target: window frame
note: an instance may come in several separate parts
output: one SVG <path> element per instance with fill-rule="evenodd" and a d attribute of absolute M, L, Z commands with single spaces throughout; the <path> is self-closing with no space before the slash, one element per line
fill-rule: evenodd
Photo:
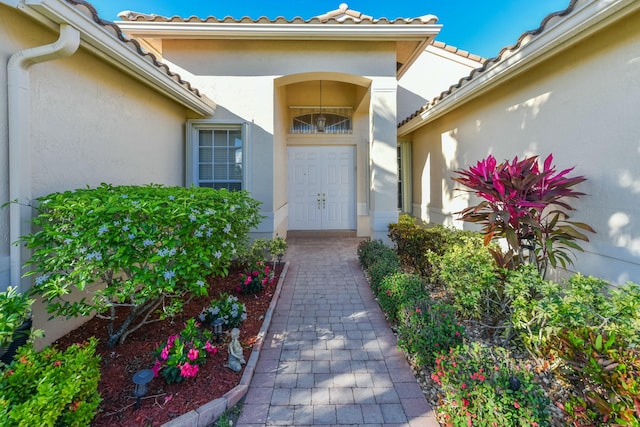
<path fill-rule="evenodd" d="M 194 186 L 200 186 L 199 167 L 199 141 L 200 131 L 214 131 L 218 130 L 229 131 L 240 131 L 240 136 L 242 147 L 242 166 L 241 189 L 248 190 L 249 186 L 249 177 L 248 168 L 249 162 L 247 144 L 248 146 L 249 126 L 245 121 L 223 121 L 203 119 L 188 120 L 186 126 L 185 183 L 187 187 Z"/>

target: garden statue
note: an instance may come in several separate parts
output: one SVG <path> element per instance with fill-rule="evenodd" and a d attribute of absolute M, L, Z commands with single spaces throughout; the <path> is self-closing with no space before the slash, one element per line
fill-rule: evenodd
<path fill-rule="evenodd" d="M 245 364 L 246 362 L 243 355 L 242 347 L 238 339 L 240 332 L 238 328 L 233 328 L 231 331 L 231 341 L 228 346 L 229 360 L 227 366 L 231 369 L 237 372 L 241 370 L 241 365 Z"/>

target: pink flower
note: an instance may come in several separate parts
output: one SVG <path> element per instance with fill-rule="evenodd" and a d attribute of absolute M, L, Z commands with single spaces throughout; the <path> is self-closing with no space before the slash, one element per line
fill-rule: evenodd
<path fill-rule="evenodd" d="M 212 354 L 216 354 L 218 350 L 216 346 L 212 345 L 208 340 L 205 345 L 205 349 L 208 353 Z"/>
<path fill-rule="evenodd" d="M 462 389 L 466 389 L 467 386 L 466 383 L 462 383 L 461 386 Z"/>
<path fill-rule="evenodd" d="M 186 377 L 184 378 L 194 377 L 196 376 L 199 370 L 199 369 L 198 365 L 192 365 L 187 362 L 182 366 L 178 365 L 180 369 L 181 376 Z"/>
<path fill-rule="evenodd" d="M 199 353 L 200 352 L 196 349 L 193 348 L 189 350 L 187 357 L 192 361 L 196 360 L 198 357 Z"/>
<path fill-rule="evenodd" d="M 162 366 L 160 361 L 157 359 L 156 359 L 153 367 L 152 370 L 154 374 L 154 378 L 158 376 Z"/>
<path fill-rule="evenodd" d="M 247 276 L 246 280 L 244 282 L 245 285 L 247 285 L 251 283 L 252 278 L 249 276 Z"/>
<path fill-rule="evenodd" d="M 519 403 L 516 401 L 514 401 L 514 407 L 517 409 L 521 408 L 520 407 Z"/>
<path fill-rule="evenodd" d="M 61 366 L 62 362 L 58 360 L 56 360 L 53 364 L 54 367 L 57 367 Z"/>
<path fill-rule="evenodd" d="M 259 272 L 258 271 L 254 271 L 252 274 L 257 277 L 259 274 Z"/>
<path fill-rule="evenodd" d="M 169 356 L 170 346 L 168 345 L 166 346 L 165 346 L 161 352 L 160 356 L 163 361 L 165 361 L 167 360 Z"/>
<path fill-rule="evenodd" d="M 167 345 L 169 348 L 173 347 L 173 345 L 175 341 L 179 336 L 180 335 L 172 335 L 171 337 L 170 335 L 167 341 Z"/>

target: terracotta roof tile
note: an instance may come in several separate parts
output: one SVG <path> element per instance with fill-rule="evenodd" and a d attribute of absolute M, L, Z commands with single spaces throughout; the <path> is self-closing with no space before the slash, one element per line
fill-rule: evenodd
<path fill-rule="evenodd" d="M 289 20 L 281 16 L 271 19 L 263 16 L 256 19 L 252 19 L 248 17 L 236 18 L 228 16 L 221 18 L 217 18 L 214 16 L 209 16 L 205 18 L 198 18 L 194 16 L 183 18 L 178 16 L 166 17 L 154 14 L 147 14 L 131 11 L 126 11 L 122 12 L 118 15 L 121 19 L 129 21 L 168 22 L 196 22 L 219 23 L 255 23 L 286 24 L 359 24 L 363 25 L 370 24 L 404 25 L 427 24 L 436 24 L 438 19 L 435 15 L 427 15 L 415 18 L 398 18 L 391 20 L 383 17 L 378 19 L 365 15 L 360 12 L 349 9 L 347 3 L 342 3 L 338 9 L 326 13 L 306 20 L 300 17 L 295 17 Z"/>
<path fill-rule="evenodd" d="M 526 44 L 532 39 L 538 36 L 546 30 L 550 21 L 560 19 L 570 14 L 574 9 L 578 0 L 571 0 L 567 8 L 561 11 L 551 13 L 544 18 L 538 28 L 525 32 L 520 36 L 515 44 L 502 48 L 498 55 L 485 61 L 482 66 L 471 71 L 469 75 L 460 79 L 457 83 L 451 86 L 445 91 L 398 124 L 399 128 L 428 109 L 433 107 L 459 89 L 466 83 L 474 79 L 494 66 L 516 53 L 522 46 Z"/>
<path fill-rule="evenodd" d="M 449 45 L 443 42 L 434 40 L 431 43 L 432 46 L 443 49 L 447 51 L 468 59 L 479 62 L 484 63 L 487 59 L 478 55 L 469 53 L 468 51 L 461 50 L 454 46 Z"/>
<path fill-rule="evenodd" d="M 136 52 L 151 64 L 159 68 L 170 78 L 178 84 L 184 87 L 200 98 L 203 98 L 203 95 L 187 81 L 183 80 L 179 74 L 172 72 L 168 66 L 157 59 L 155 55 L 149 52 L 145 51 L 137 40 L 129 37 L 122 31 L 118 25 L 110 21 L 101 18 L 95 8 L 89 2 L 82 0 L 64 0 L 68 3 L 74 6 L 80 10 L 86 15 L 92 18 L 94 22 L 113 35 L 128 47 Z"/>

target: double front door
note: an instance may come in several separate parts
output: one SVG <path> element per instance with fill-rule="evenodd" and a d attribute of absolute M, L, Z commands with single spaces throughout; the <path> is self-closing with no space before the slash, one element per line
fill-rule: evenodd
<path fill-rule="evenodd" d="M 352 230 L 356 229 L 355 193 L 356 189 L 355 180 L 355 146 L 290 146 L 288 150 L 288 185 L 289 207 L 289 230 Z"/>

